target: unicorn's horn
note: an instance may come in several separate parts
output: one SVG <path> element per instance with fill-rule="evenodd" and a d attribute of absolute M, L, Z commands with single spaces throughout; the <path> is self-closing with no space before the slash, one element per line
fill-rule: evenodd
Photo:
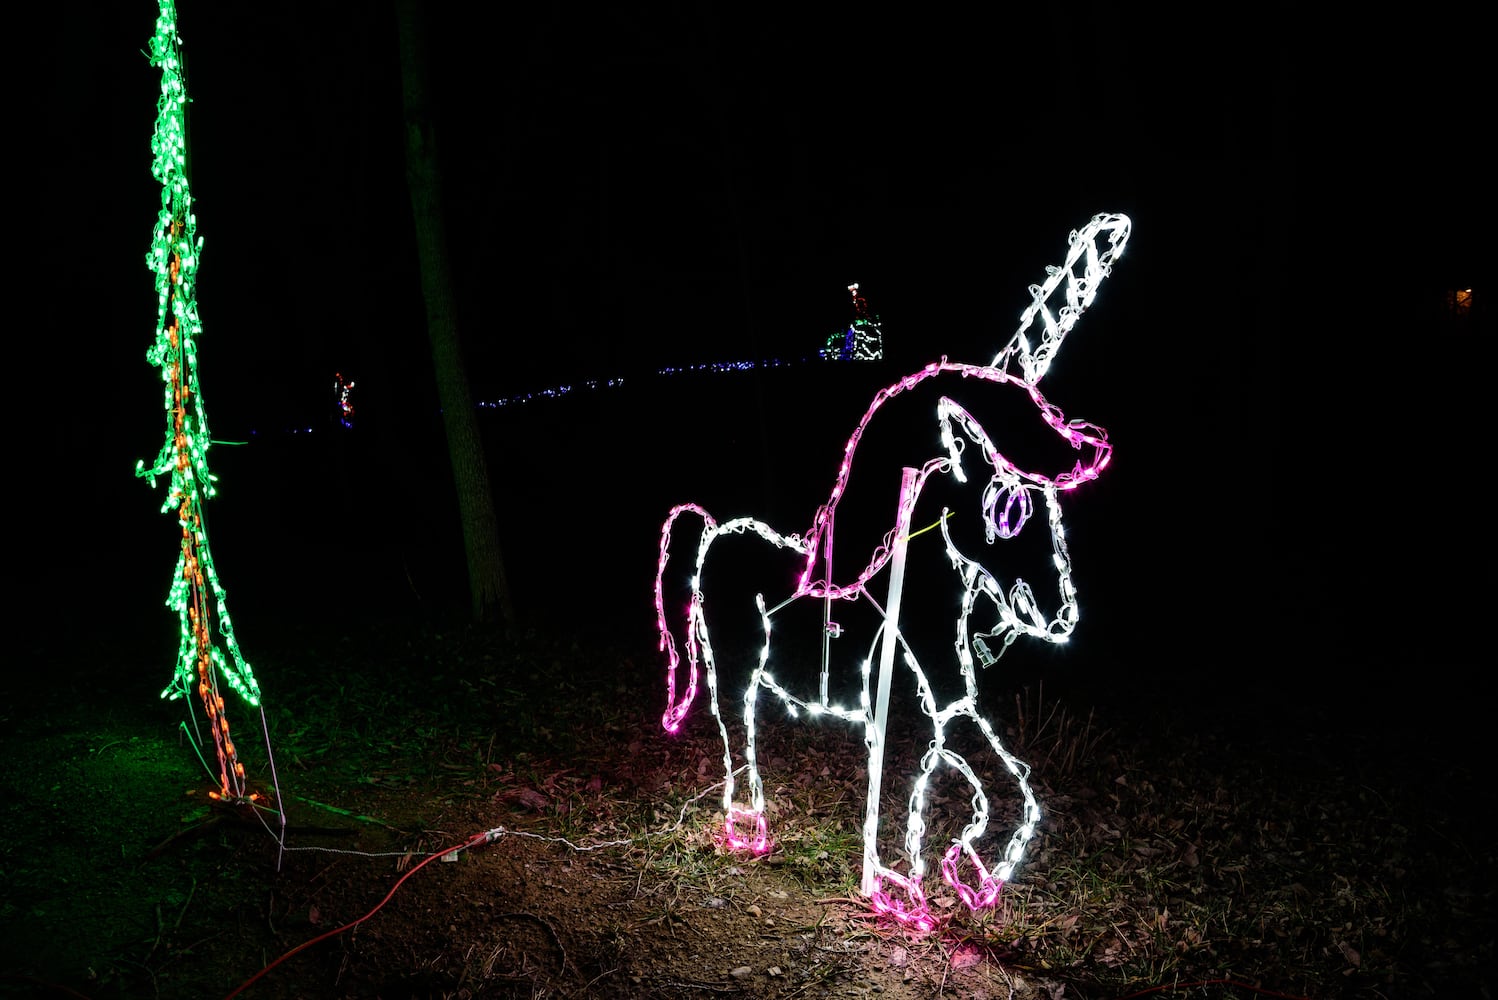
<path fill-rule="evenodd" d="M 1042 284 L 1028 286 L 1032 301 L 1023 312 L 1018 328 L 1008 344 L 995 357 L 991 365 L 1022 379 L 1026 384 L 1035 385 L 1046 374 L 1054 355 L 1078 318 L 1092 303 L 1098 287 L 1110 271 L 1112 263 L 1123 250 L 1129 235 L 1131 223 L 1127 215 L 1102 213 L 1094 216 L 1084 228 L 1069 235 L 1069 251 L 1061 267 L 1047 266 L 1047 278 Z M 1097 240 L 1106 233 L 1107 247 L 1100 248 Z M 1054 302 L 1058 288 L 1062 290 L 1062 300 Z M 1033 330 L 1037 316 L 1041 321 L 1040 330 Z M 1038 343 L 1031 344 L 1031 336 L 1038 337 Z"/>

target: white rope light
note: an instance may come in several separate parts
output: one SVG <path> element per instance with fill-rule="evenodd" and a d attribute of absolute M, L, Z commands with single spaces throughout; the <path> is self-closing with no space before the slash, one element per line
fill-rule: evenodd
<path fill-rule="evenodd" d="M 755 743 L 757 702 L 762 689 L 776 695 L 790 714 L 827 715 L 862 727 L 869 754 L 862 890 L 875 910 L 923 933 L 937 926 L 923 890 L 926 792 L 937 769 L 946 766 L 971 787 L 972 818 L 940 857 L 941 876 L 971 910 L 993 906 L 1021 860 L 1041 815 L 1028 781 L 1029 767 L 1011 754 L 978 709 L 974 659 L 988 667 L 1022 634 L 1059 645 L 1069 638 L 1079 617 L 1061 516 L 1060 496 L 1099 476 L 1112 454 L 1105 430 L 1081 421 L 1068 421 L 1037 389 L 1065 338 L 1088 306 L 1128 240 L 1131 220 L 1120 214 L 1100 214 L 1070 236 L 1066 261 L 1035 286 L 1013 337 L 988 366 L 936 361 L 878 392 L 849 438 L 829 500 L 818 509 L 806 535 L 782 534 L 759 519 L 742 517 L 720 523 L 698 504 L 686 503 L 672 508 L 661 530 L 654 596 L 661 647 L 668 660 L 665 730 L 678 731 L 698 691 L 699 669 L 706 677 L 710 707 L 723 741 L 725 842 L 730 847 L 764 854 L 771 846 Z M 998 382 L 1023 388 L 1047 425 L 1083 455 L 1070 470 L 1052 476 L 1022 469 L 1009 460 L 968 410 L 944 395 L 936 407 L 943 453 L 903 473 L 894 526 L 858 572 L 838 579 L 831 566 L 834 516 L 849 480 L 855 451 L 869 422 L 889 399 L 944 374 L 974 386 Z M 971 445 L 988 467 L 979 512 L 987 542 L 1017 537 L 1038 506 L 1045 511 L 1056 578 L 1053 611 L 1047 612 L 1030 584 L 1017 578 L 1010 585 L 956 546 L 947 521 L 959 512 L 944 509 L 938 525 L 961 591 L 954 646 L 965 693 L 940 706 L 927 673 L 904 637 L 900 608 L 911 512 L 931 476 L 946 475 L 967 482 L 962 456 Z M 784 597 L 772 606 L 761 593 L 754 598 L 765 638 L 742 698 L 743 766 L 735 768 L 733 743 L 719 706 L 718 675 L 701 582 L 709 551 L 720 537 L 750 534 L 801 557 L 801 569 Z M 913 775 L 904 841 L 907 869 L 903 874 L 882 861 L 878 847 L 880 792 L 891 676 L 896 653 L 914 677 L 920 709 L 932 724 L 932 738 Z M 946 740 L 949 722 L 970 719 L 1015 781 L 1022 799 L 1021 820 L 999 856 L 986 863 L 977 844 L 988 833 L 989 795 L 971 766 Z M 818 695 L 803 697 L 784 687 L 773 673 L 772 638 L 775 615 L 803 598 L 824 602 L 821 672 Z M 841 632 L 829 613 L 835 602 L 862 598 L 882 619 L 861 663 L 860 703 L 850 707 L 830 702 L 828 636 Z M 678 619 L 667 616 L 664 582 L 676 523 L 688 514 L 699 520 L 688 603 Z M 736 771 L 746 774 L 747 802 L 736 799 Z M 679 645 L 686 653 L 686 679 L 678 691 Z M 882 608 L 870 591 L 884 573 Z"/>

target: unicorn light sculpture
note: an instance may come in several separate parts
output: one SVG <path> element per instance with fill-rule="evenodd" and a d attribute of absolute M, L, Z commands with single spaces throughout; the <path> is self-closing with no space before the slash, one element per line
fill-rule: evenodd
<path fill-rule="evenodd" d="M 730 848 L 761 854 L 771 849 L 763 782 L 756 757 L 756 710 L 761 690 L 777 695 L 790 713 L 835 718 L 862 729 L 869 756 L 861 890 L 876 911 L 922 933 L 937 926 L 923 890 L 925 813 L 933 772 L 945 764 L 972 788 L 972 818 L 939 859 L 942 878 L 971 910 L 994 906 L 1036 830 L 1041 813 L 1028 781 L 1029 767 L 1009 752 L 978 707 L 974 657 L 986 668 L 1021 634 L 1056 644 L 1067 642 L 1079 618 L 1060 506 L 1062 496 L 1099 476 L 1111 457 L 1105 430 L 1064 416 L 1038 389 L 1057 352 L 1126 245 L 1132 223 L 1123 215 L 1099 214 L 1070 236 L 1066 261 L 1029 289 L 1031 299 L 1011 340 L 986 366 L 940 359 L 877 392 L 847 442 L 833 490 L 804 535 L 783 534 L 761 520 L 745 516 L 721 522 L 693 502 L 672 507 L 661 530 L 654 596 L 661 650 L 667 659 L 667 705 L 662 722 L 669 733 L 680 729 L 705 674 L 711 710 L 724 742 L 724 840 Z M 832 567 L 834 524 L 847 488 L 856 450 L 871 420 L 889 400 L 933 379 L 956 377 L 967 386 L 1011 385 L 1026 393 L 1046 425 L 1082 456 L 1070 469 L 1050 476 L 1015 465 L 968 409 L 942 394 L 936 407 L 942 452 L 920 466 L 904 466 L 892 527 L 857 571 L 839 578 Z M 1048 526 L 1057 591 L 1053 611 L 1046 613 L 1031 586 L 1018 577 L 1007 587 L 983 563 L 960 550 L 947 520 L 957 512 L 944 510 L 938 524 L 961 591 L 953 641 L 962 694 L 943 705 L 905 634 L 900 616 L 913 509 L 926 487 L 941 477 L 967 482 L 963 456 L 972 445 L 987 466 L 979 513 L 986 543 L 1015 538 L 1040 506 Z M 795 557 L 799 567 L 776 604 L 754 596 L 764 641 L 742 697 L 743 767 L 734 766 L 734 745 L 719 706 L 719 679 L 702 582 L 706 560 L 716 540 L 750 534 Z M 912 779 L 904 843 L 907 871 L 896 871 L 879 854 L 880 792 L 896 651 L 913 675 L 919 708 L 931 725 L 931 740 Z M 977 846 L 988 831 L 988 793 L 974 770 L 948 738 L 948 726 L 961 718 L 972 722 L 1017 785 L 1022 802 L 1020 822 L 995 864 L 986 863 Z M 782 686 L 771 670 L 771 638 L 775 619 L 791 607 L 821 601 L 822 670 L 819 693 L 802 697 Z M 858 705 L 845 708 L 829 698 L 829 640 L 842 632 L 832 612 L 860 599 L 877 613 L 878 626 L 862 661 Z M 697 523 L 690 595 L 679 621 L 668 617 L 665 581 L 675 529 Z M 747 803 L 736 798 L 738 770 L 746 771 Z M 874 595 L 882 576 L 882 606 Z"/>

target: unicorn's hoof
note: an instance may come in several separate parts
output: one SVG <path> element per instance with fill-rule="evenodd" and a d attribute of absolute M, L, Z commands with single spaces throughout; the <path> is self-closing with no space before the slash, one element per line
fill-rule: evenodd
<path fill-rule="evenodd" d="M 991 875 L 976 858 L 964 852 L 961 843 L 954 843 L 945 854 L 940 865 L 943 879 L 957 894 L 970 910 L 990 908 L 997 903 L 1004 881 Z M 960 866 L 965 862 L 973 868 L 977 877 L 975 881 L 976 887 L 965 882 L 961 877 Z"/>
<path fill-rule="evenodd" d="M 874 890 L 871 896 L 871 904 L 875 912 L 919 933 L 923 934 L 935 929 L 939 922 L 936 916 L 932 914 L 922 888 L 920 878 L 909 878 L 891 873 L 887 873 L 876 877 Z"/>
<path fill-rule="evenodd" d="M 726 846 L 733 850 L 746 850 L 755 855 L 761 855 L 769 852 L 772 846 L 768 833 L 767 821 L 762 812 L 734 808 L 730 809 L 725 820 L 724 834 Z M 740 823 L 745 825 L 748 830 L 741 830 Z"/>

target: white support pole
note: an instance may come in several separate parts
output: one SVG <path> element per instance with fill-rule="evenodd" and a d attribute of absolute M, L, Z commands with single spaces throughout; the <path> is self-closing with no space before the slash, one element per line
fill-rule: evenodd
<path fill-rule="evenodd" d="M 890 577 L 885 614 L 876 697 L 872 706 L 874 717 L 868 764 L 868 794 L 864 832 L 865 839 L 861 891 L 864 896 L 872 896 L 875 889 L 879 808 L 889 700 L 894 659 L 898 641 L 898 625 L 910 523 L 915 499 L 914 492 L 919 470 L 907 467 L 903 470 L 902 483 L 890 562 Z"/>

